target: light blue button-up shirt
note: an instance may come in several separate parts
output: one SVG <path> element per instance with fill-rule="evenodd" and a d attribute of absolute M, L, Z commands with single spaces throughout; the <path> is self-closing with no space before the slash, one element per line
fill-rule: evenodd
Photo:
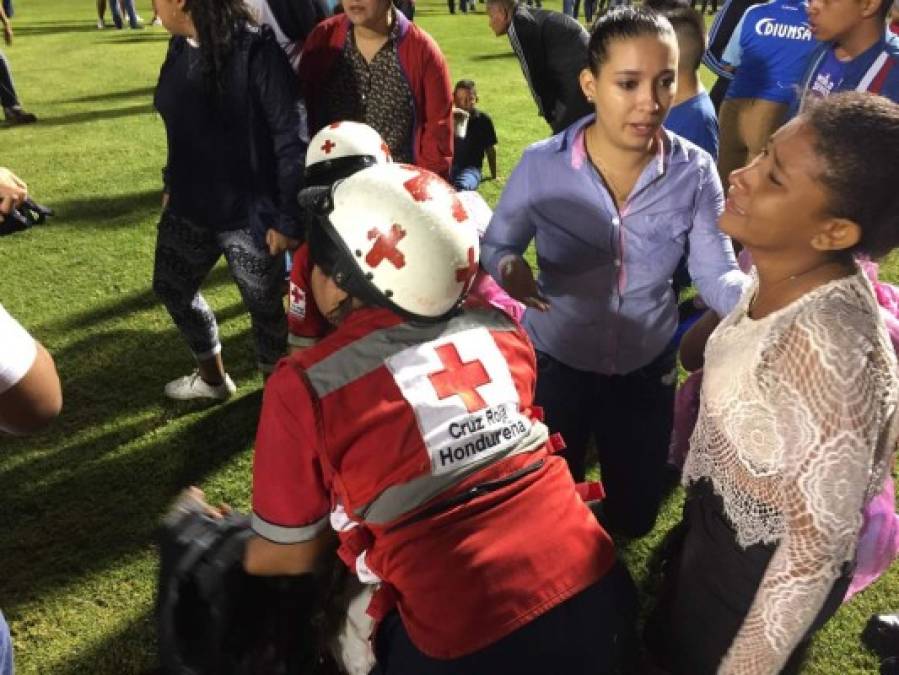
<path fill-rule="evenodd" d="M 626 374 L 650 363 L 669 343 L 677 326 L 677 308 L 670 281 L 689 241 L 688 269 L 704 301 L 720 315 L 727 314 L 738 301 L 748 278 L 738 270 L 731 242 L 716 226 L 723 207 L 723 192 L 713 160 L 705 151 L 665 129 L 657 158 L 645 167 L 621 213 L 586 155 L 583 130 L 594 118 L 589 115 L 559 134 L 529 147 L 509 178 L 481 246 L 481 263 L 497 280 L 500 263 L 507 255 L 521 255 L 535 239 L 539 270 L 537 284 L 551 306 L 547 313 L 528 308 L 522 321 L 536 348 L 577 369 L 605 374 Z"/>

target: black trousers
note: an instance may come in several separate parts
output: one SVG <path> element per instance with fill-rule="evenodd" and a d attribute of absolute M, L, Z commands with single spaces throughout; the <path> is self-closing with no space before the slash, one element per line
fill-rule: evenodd
<path fill-rule="evenodd" d="M 624 375 L 605 375 L 573 369 L 543 352 L 537 353 L 538 373 L 535 402 L 544 409 L 546 422 L 551 432 L 561 433 L 567 447 L 561 454 L 567 461 L 575 481 L 585 480 L 585 452 L 591 439 L 595 442 L 606 497 L 602 509 L 602 524 L 612 532 L 633 537 L 641 536 L 652 530 L 664 492 L 666 463 L 673 421 L 673 406 L 676 383 L 676 353 L 672 346 L 645 367 Z"/>
<path fill-rule="evenodd" d="M 647 623 L 645 641 L 654 661 L 672 675 L 714 675 L 749 611 L 776 545 L 757 544 L 744 549 L 736 542 L 736 535 L 723 511 L 722 499 L 715 494 L 708 480 L 691 486 L 682 521 L 668 536 L 664 556 L 664 574 L 657 603 Z M 852 576 L 848 565 L 832 588 L 811 626 L 790 656 L 780 675 L 798 675 L 812 636 L 840 607 Z"/>
<path fill-rule="evenodd" d="M 637 613 L 636 590 L 627 571 L 620 562 L 603 578 L 577 595 L 548 611 L 511 634 L 475 653 L 453 660 L 434 659 L 419 651 L 412 643 L 396 610 L 386 617 L 377 630 L 375 649 L 378 665 L 370 675 L 549 675 L 555 673 L 570 675 L 608 675 L 629 669 L 635 658 L 637 641 L 634 627 Z"/>
<path fill-rule="evenodd" d="M 0 51 L 0 104 L 5 108 L 17 106 L 19 102 L 13 82 L 8 61 L 2 51 Z"/>

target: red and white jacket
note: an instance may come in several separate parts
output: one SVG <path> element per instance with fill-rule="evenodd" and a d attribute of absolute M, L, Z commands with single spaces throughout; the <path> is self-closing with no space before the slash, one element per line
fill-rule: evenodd
<path fill-rule="evenodd" d="M 553 444 L 533 402 L 536 368 L 533 349 L 521 328 L 505 314 L 490 308 L 471 308 L 436 326 L 411 325 L 385 309 L 367 308 L 353 312 L 339 328 L 308 350 L 282 361 L 266 387 L 254 458 L 253 527 L 259 535 L 282 544 L 307 541 L 328 527 L 331 510 L 343 511 L 358 525 L 341 533 L 341 557 L 352 566 L 364 555 L 365 566 L 384 583 L 370 610 L 376 617 L 395 605 L 415 646 L 434 658 L 453 659 L 486 647 L 599 580 L 614 563 L 613 544 L 576 492 L 565 462 L 552 454 Z"/>

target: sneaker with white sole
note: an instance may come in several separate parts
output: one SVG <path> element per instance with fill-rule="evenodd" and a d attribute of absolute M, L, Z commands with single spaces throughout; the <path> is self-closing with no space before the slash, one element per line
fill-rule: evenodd
<path fill-rule="evenodd" d="M 186 400 L 206 398 L 223 401 L 231 397 L 236 392 L 236 387 L 229 375 L 226 374 L 222 383 L 218 385 L 211 385 L 204 381 L 197 370 L 190 374 L 176 379 L 168 383 L 164 389 L 166 396 L 176 400 Z"/>

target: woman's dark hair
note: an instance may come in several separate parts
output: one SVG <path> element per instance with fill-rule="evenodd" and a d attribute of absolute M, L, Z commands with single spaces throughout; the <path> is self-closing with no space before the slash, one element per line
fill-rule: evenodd
<path fill-rule="evenodd" d="M 189 14 L 197 33 L 197 40 L 199 44 L 204 81 L 210 93 L 220 94 L 224 91 L 226 65 L 233 51 L 236 39 L 242 26 L 255 24 L 254 20 L 243 0 L 185 0 L 184 11 Z"/>
<path fill-rule="evenodd" d="M 899 157 L 899 105 L 883 97 L 866 93 L 848 92 L 833 95 L 816 103 L 802 114 L 815 135 L 815 151 L 826 167 L 820 177 L 828 193 L 828 209 L 831 216 L 853 220 L 861 229 L 861 239 L 852 252 L 864 253 L 874 258 L 883 256 L 899 244 L 899 192 L 896 188 L 896 162 Z"/>
<path fill-rule="evenodd" d="M 609 46 L 616 39 L 629 39 L 646 36 L 669 37 L 676 40 L 674 30 L 669 21 L 663 16 L 651 10 L 633 6 L 623 6 L 611 10 L 597 20 L 593 25 L 588 46 L 589 66 L 594 75 L 598 74 L 600 67 L 608 60 Z"/>

